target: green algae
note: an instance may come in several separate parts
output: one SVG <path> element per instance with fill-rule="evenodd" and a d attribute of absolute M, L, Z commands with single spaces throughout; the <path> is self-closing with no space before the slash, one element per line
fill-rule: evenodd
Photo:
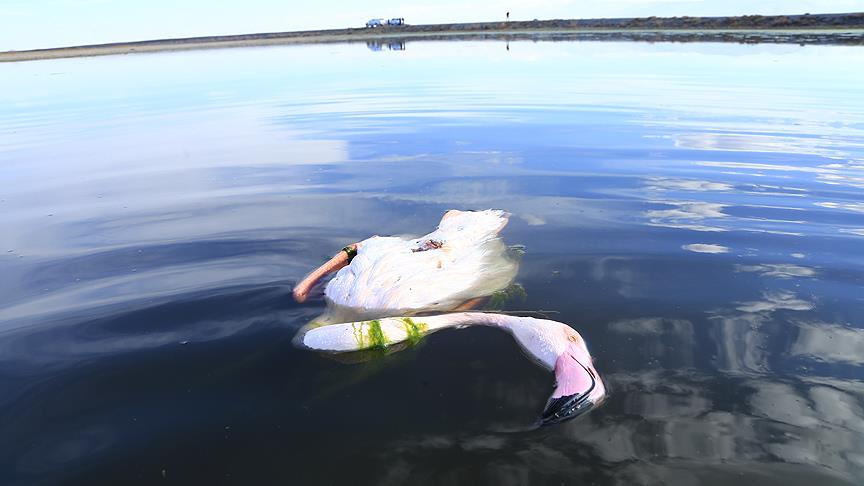
<path fill-rule="evenodd" d="M 381 350 L 387 348 L 390 343 L 381 326 L 380 320 L 372 320 L 356 323 L 352 323 L 352 333 L 357 346 L 358 350 L 370 350 L 368 349 Z M 406 317 L 400 319 L 403 323 L 406 334 L 406 341 L 412 346 L 417 344 L 423 337 L 427 329 L 427 324 L 420 322 L 416 322 L 410 318 Z"/>
<path fill-rule="evenodd" d="M 515 283 L 504 289 L 493 293 L 486 307 L 489 310 L 502 310 L 508 303 L 517 302 L 524 302 L 527 298 L 527 293 L 522 285 Z"/>
<path fill-rule="evenodd" d="M 401 319 L 405 326 L 405 331 L 407 335 L 406 340 L 413 346 L 417 344 L 422 338 L 427 328 L 426 323 L 415 323 L 409 316 Z"/>
<path fill-rule="evenodd" d="M 367 336 L 369 339 L 369 344 L 365 347 L 381 349 L 386 348 L 388 341 L 382 330 L 380 320 L 372 320 L 367 322 L 368 326 Z"/>
<path fill-rule="evenodd" d="M 384 334 L 379 320 L 373 320 L 371 321 L 365 321 L 357 323 L 352 323 L 352 333 L 358 348 L 358 349 L 379 348 L 386 348 L 387 340 Z"/>

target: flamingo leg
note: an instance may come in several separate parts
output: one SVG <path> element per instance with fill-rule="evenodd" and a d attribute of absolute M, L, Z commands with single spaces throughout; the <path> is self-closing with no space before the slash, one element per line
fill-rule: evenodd
<path fill-rule="evenodd" d="M 293 295 L 296 301 L 301 303 L 305 301 L 310 291 L 323 277 L 348 265 L 351 259 L 347 251 L 343 250 L 336 254 L 328 261 L 313 271 L 294 287 L 293 291 Z M 359 243 L 353 243 L 345 247 L 352 249 L 356 252 Z"/>
<path fill-rule="evenodd" d="M 477 297 L 464 302 L 452 310 L 455 312 L 465 311 L 477 308 L 483 301 L 485 299 L 482 297 Z"/>

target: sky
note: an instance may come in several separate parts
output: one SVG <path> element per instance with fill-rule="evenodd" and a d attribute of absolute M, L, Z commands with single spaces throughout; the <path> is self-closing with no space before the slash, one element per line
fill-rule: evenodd
<path fill-rule="evenodd" d="M 717 15 L 822 13 L 864 11 L 864 0 L 517 0 L 477 0 L 469 2 L 454 0 L 428 1 L 363 0 L 323 0 L 301 3 L 281 0 L 0 0 L 0 51 L 29 49 L 166 38 L 351 27 L 362 27 L 369 18 L 404 17 L 407 23 L 414 24 L 503 20 L 509 10 L 511 20 L 648 16 L 710 16 Z"/>

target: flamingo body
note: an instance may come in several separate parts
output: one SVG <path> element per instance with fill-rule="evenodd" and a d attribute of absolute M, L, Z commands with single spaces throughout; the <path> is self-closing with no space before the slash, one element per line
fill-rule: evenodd
<path fill-rule="evenodd" d="M 444 328 L 480 325 L 495 327 L 510 333 L 531 358 L 555 374 L 556 386 L 541 416 L 541 424 L 546 425 L 571 419 L 589 410 L 605 398 L 605 388 L 581 335 L 566 324 L 550 320 L 477 312 L 466 312 L 408 317 L 431 312 L 446 312 L 466 307 L 465 302 L 490 295 L 509 286 L 518 271 L 518 262 L 510 257 L 508 249 L 498 235 L 507 223 L 509 214 L 499 210 L 487 210 L 475 212 L 447 211 L 435 231 L 417 239 L 376 236 L 351 245 L 309 275 L 294 288 L 294 296 L 301 303 L 315 283 L 334 270 L 339 270 L 326 287 L 327 312 L 299 330 L 294 342 L 309 349 L 338 353 L 385 347 L 404 341 L 415 342 L 428 333 Z"/>
<path fill-rule="evenodd" d="M 518 263 L 508 255 L 508 249 L 497 235 L 507 223 L 508 214 L 498 209 L 473 212 L 450 211 L 436 230 L 422 237 L 414 239 L 375 236 L 357 244 L 357 253 L 349 265 L 342 268 L 326 286 L 325 294 L 329 301 L 337 306 L 354 309 L 363 317 L 409 314 L 421 311 L 445 311 L 453 309 L 466 300 L 489 295 L 508 286 L 517 273 Z"/>

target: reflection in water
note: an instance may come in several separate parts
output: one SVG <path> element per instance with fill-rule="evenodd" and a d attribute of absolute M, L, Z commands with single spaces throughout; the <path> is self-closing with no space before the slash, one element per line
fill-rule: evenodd
<path fill-rule="evenodd" d="M 698 192 L 709 191 L 730 191 L 734 189 L 732 185 L 727 183 L 704 181 L 706 180 L 693 180 L 650 177 L 646 183 L 646 189 L 660 191 L 694 191 Z"/>
<path fill-rule="evenodd" d="M 815 205 L 825 208 L 836 209 L 842 209 L 848 211 L 864 213 L 864 203 L 847 203 L 825 202 L 816 202 Z"/>
<path fill-rule="evenodd" d="M 371 40 L 366 42 L 366 45 L 369 50 L 374 52 L 378 52 L 382 51 L 386 49 L 392 51 L 405 51 L 405 42 L 396 40 L 392 41 Z"/>
<path fill-rule="evenodd" d="M 829 159 L 841 159 L 851 156 L 845 149 L 852 148 L 859 150 L 864 147 L 858 142 L 851 140 L 796 137 L 786 136 L 775 136 L 762 134 L 722 133 L 707 132 L 696 134 L 677 134 L 675 141 L 678 146 L 703 150 L 719 150 L 730 151 L 795 153 L 816 155 Z M 773 170 L 799 170 L 803 168 L 784 165 L 738 163 L 737 167 L 759 168 Z M 806 172 L 829 173 L 832 171 L 809 168 Z"/>
<path fill-rule="evenodd" d="M 816 275 L 816 270 L 812 268 L 793 264 L 760 264 L 758 265 L 735 265 L 736 271 L 743 272 L 755 272 L 767 277 L 791 278 L 796 277 L 812 277 Z"/>
<path fill-rule="evenodd" d="M 712 232 L 719 231 L 728 231 L 722 227 L 702 223 L 706 220 L 711 221 L 716 218 L 723 218 L 728 216 L 722 211 L 726 206 L 722 204 L 699 202 L 683 202 L 666 201 L 657 203 L 675 207 L 674 209 L 654 210 L 646 211 L 645 215 L 649 220 L 651 225 L 673 228 Z"/>
<path fill-rule="evenodd" d="M 737 162 L 701 162 L 700 165 L 719 167 L 742 169 L 753 169 L 759 171 L 800 172 L 814 174 L 817 181 L 823 184 L 842 186 L 848 186 L 858 188 L 864 188 L 864 177 L 857 175 L 852 175 L 836 168 L 842 166 L 835 163 L 827 164 L 816 167 L 805 167 L 776 164 L 738 163 Z M 823 155 L 827 159 L 829 155 Z M 829 202 L 826 204 L 837 204 Z M 778 176 L 781 177 L 790 177 L 788 176 Z"/>
<path fill-rule="evenodd" d="M 778 311 L 812 311 L 813 305 L 790 294 L 766 294 L 760 303 L 746 303 L 733 310 L 721 311 L 698 327 L 685 320 L 649 318 L 612 322 L 609 329 L 624 336 L 638 336 L 638 348 L 654 359 L 678 370 L 674 372 L 633 370 L 611 380 L 619 386 L 615 392 L 627 396 L 624 412 L 642 417 L 644 430 L 654 432 L 652 449 L 671 459 L 696 459 L 705 467 L 728 465 L 743 469 L 759 469 L 767 453 L 788 465 L 790 469 L 771 472 L 789 480 L 807 470 L 808 465 L 819 464 L 832 472 L 825 479 L 841 482 L 859 477 L 864 466 L 856 455 L 837 452 L 858 450 L 864 443 L 860 436 L 863 382 L 811 376 L 798 377 L 789 374 L 789 365 L 800 357 L 858 364 L 862 344 L 860 330 L 803 319 L 776 324 Z M 703 370 L 707 364 L 697 355 L 680 355 L 681 350 L 693 349 L 705 335 L 716 335 L 711 341 L 716 347 L 709 369 L 717 366 L 732 374 L 716 376 L 694 372 L 681 373 L 685 369 Z M 621 457 L 622 445 L 618 444 L 605 458 L 620 461 L 639 455 L 631 446 L 630 453 Z M 747 397 L 744 405 L 737 397 L 707 392 L 713 389 L 737 390 Z M 786 337 L 790 323 L 796 329 L 798 338 L 790 342 Z M 823 450 L 819 444 L 833 443 L 838 449 Z M 772 378 L 775 373 L 785 377 L 781 382 Z M 740 414 L 742 406 L 746 408 L 746 417 Z"/>
<path fill-rule="evenodd" d="M 834 324 L 822 323 L 801 324 L 796 340 L 791 349 L 792 355 L 801 355 L 822 361 L 844 363 L 860 366 L 862 353 L 864 353 L 864 330 Z"/>
<path fill-rule="evenodd" d="M 738 303 L 737 310 L 748 313 L 754 313 L 771 312 L 782 309 L 795 310 L 809 310 L 813 308 L 813 303 L 795 297 L 791 292 L 765 292 L 762 300 Z"/>
<path fill-rule="evenodd" d="M 263 47 L 4 64 L 0 78 L 0 159 L 0 322 L 0 483 L 148 484 L 168 480 L 180 483 L 499 484 L 859 484 L 864 476 L 864 382 L 860 291 L 864 148 L 864 50 L 816 46 L 511 42 L 509 53 L 499 42 L 451 44 L 417 42 L 397 56 L 370 50 L 403 50 L 398 44 Z M 506 304 L 504 312 L 536 310 L 580 328 L 611 387 L 605 407 L 555 430 L 529 431 L 551 383 L 548 374 L 519 355 L 514 341 L 491 330 L 469 329 L 435 334 L 417 347 L 351 367 L 296 350 L 289 343 L 296 330 L 325 309 L 321 298 L 293 304 L 289 290 L 308 270 L 350 242 L 372 235 L 420 234 L 450 208 L 503 208 L 514 214 L 502 237 L 526 245 L 517 280 L 527 292 L 525 301 Z"/>
<path fill-rule="evenodd" d="M 700 253 L 729 253 L 729 248 L 721 245 L 711 244 L 689 244 L 687 245 L 683 245 L 682 248 L 689 251 Z"/>

